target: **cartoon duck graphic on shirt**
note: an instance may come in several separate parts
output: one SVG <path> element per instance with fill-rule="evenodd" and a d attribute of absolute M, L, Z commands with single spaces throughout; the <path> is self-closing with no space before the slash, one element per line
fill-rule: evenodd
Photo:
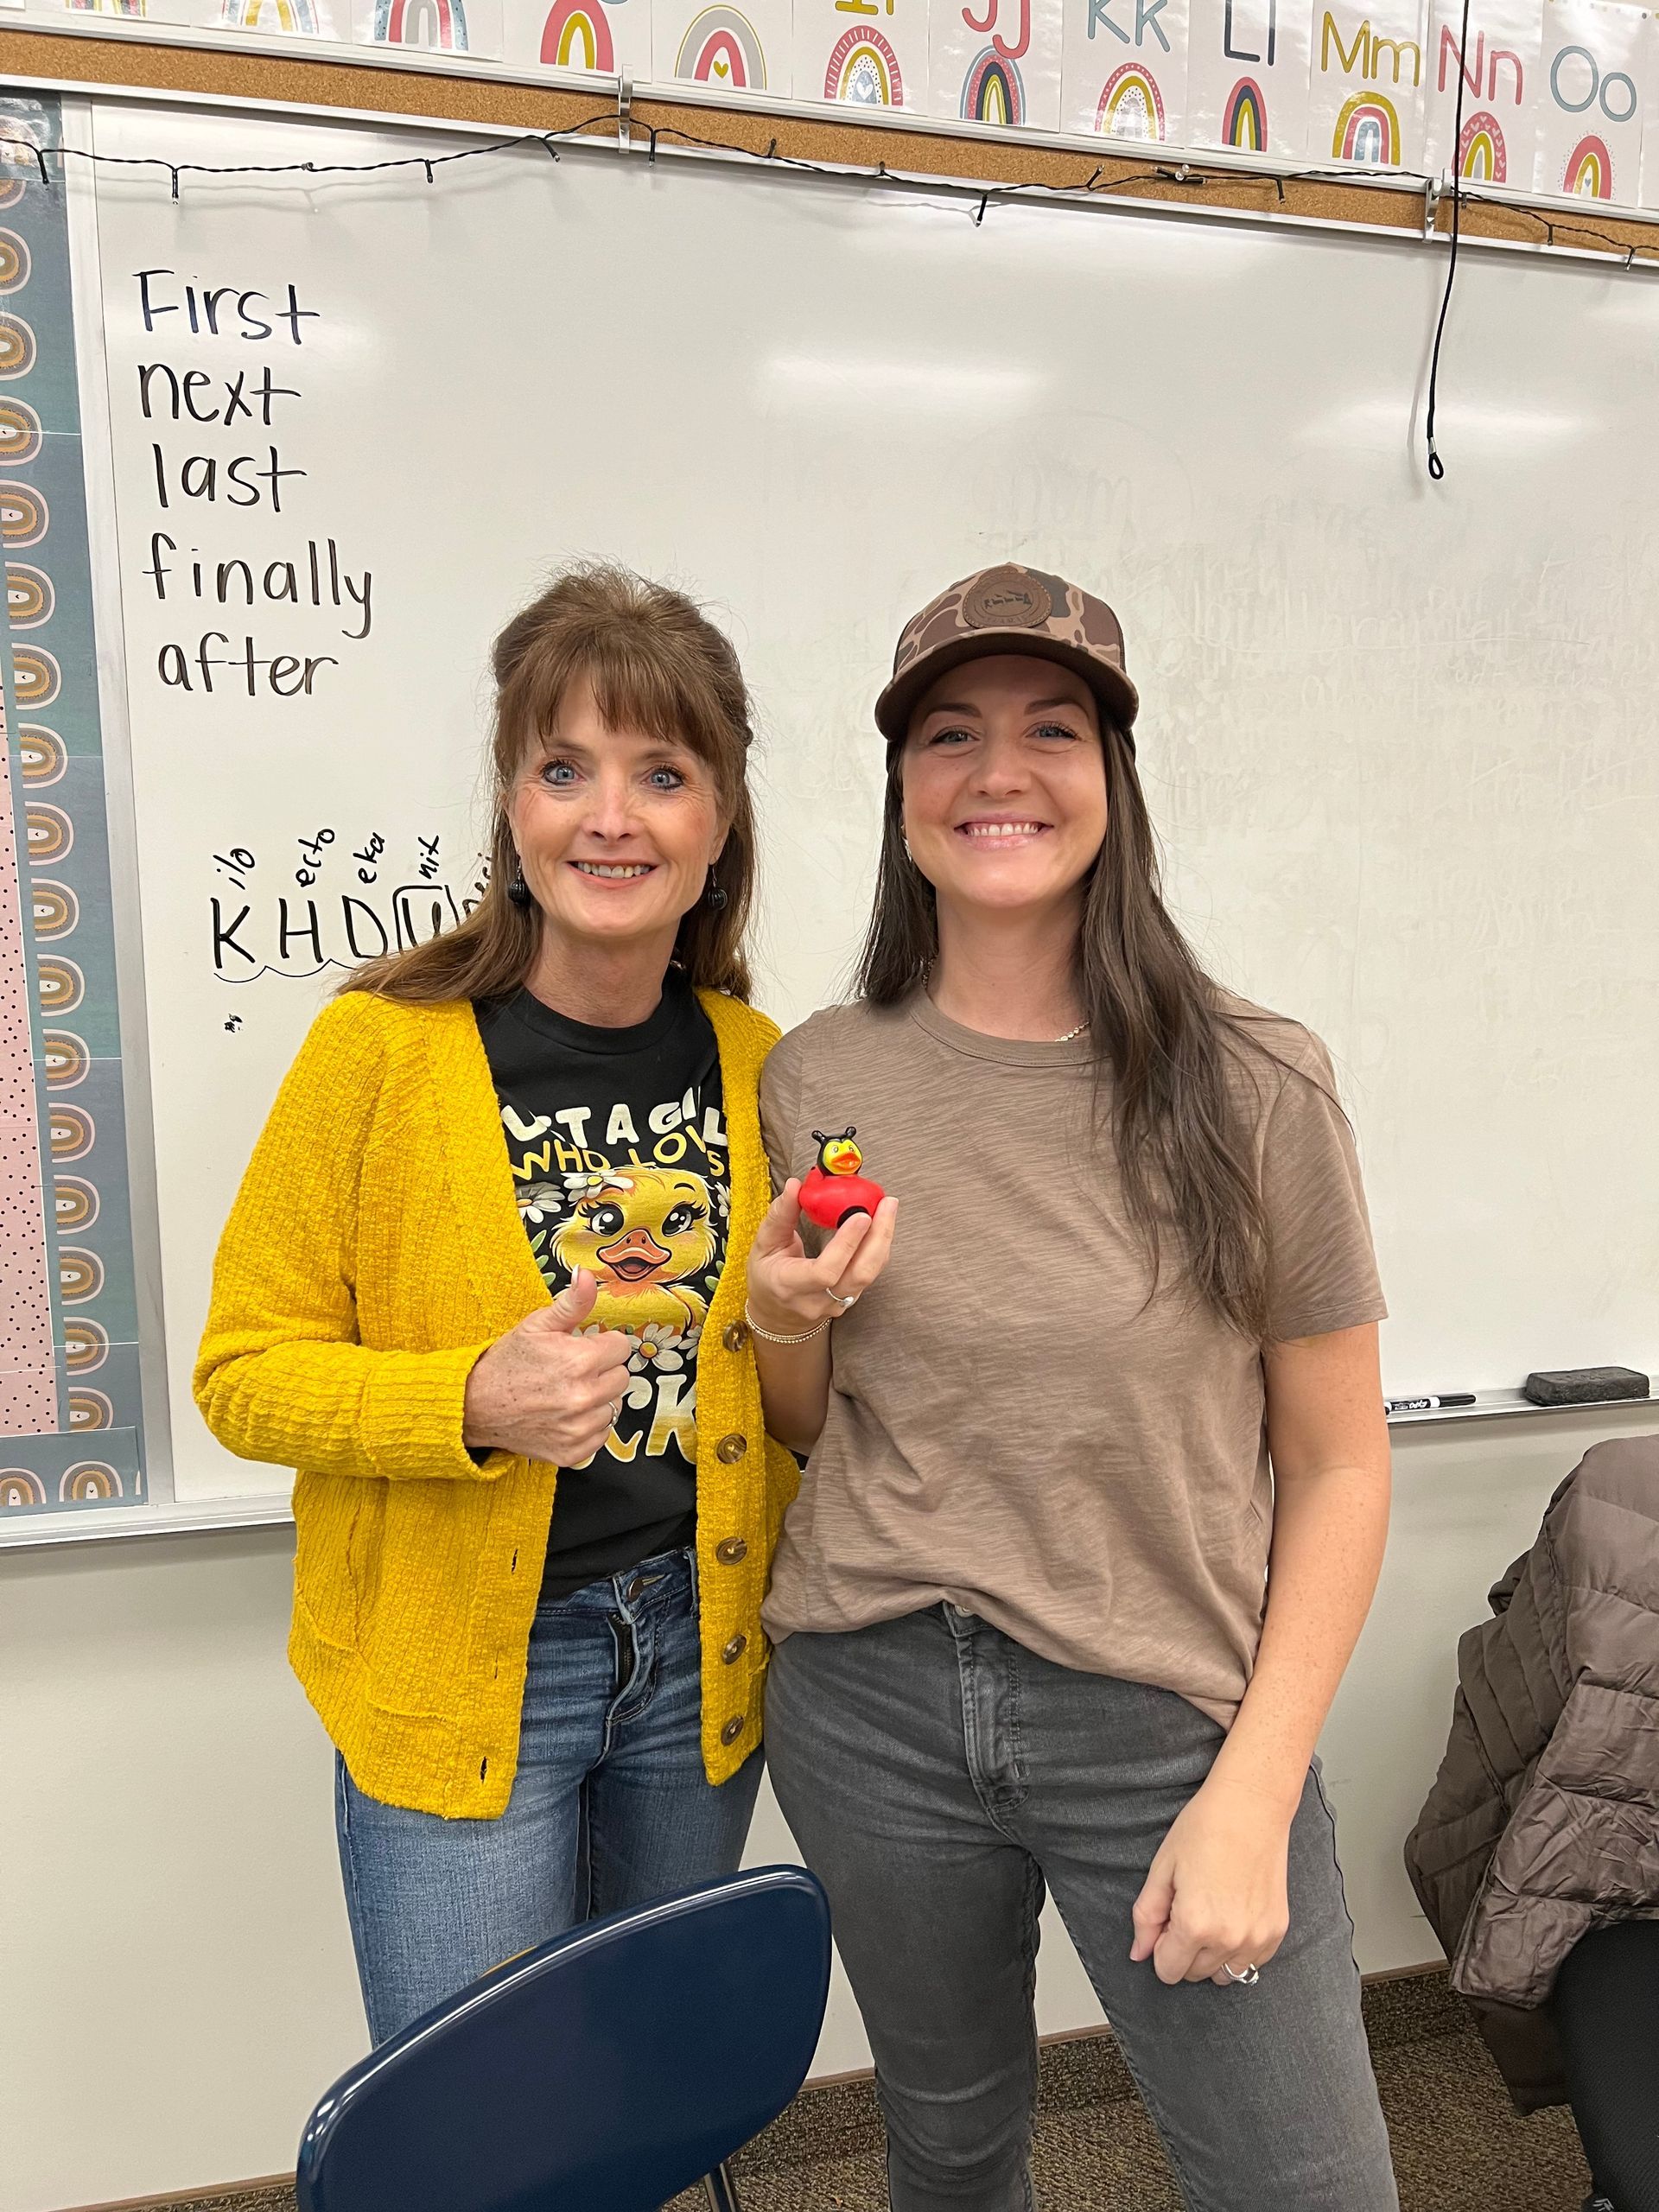
<path fill-rule="evenodd" d="M 599 1287 L 592 1322 L 641 1335 L 650 1327 L 681 1332 L 701 1326 L 708 1301 L 696 1283 L 714 1268 L 718 1247 L 709 1186 L 702 1176 L 683 1169 L 632 1166 L 593 1174 L 574 1198 L 574 1211 L 551 1231 L 546 1255 L 567 1279 L 579 1268 L 595 1276 Z"/>
<path fill-rule="evenodd" d="M 696 1369 L 700 1338 L 721 1274 L 730 1212 L 727 1134 L 719 1107 L 690 1093 L 647 1107 L 636 1101 L 537 1114 L 506 1101 L 500 1109 L 516 1198 L 533 1257 L 550 1294 L 556 1298 L 580 1269 L 594 1278 L 598 1295 L 582 1331 L 617 1330 L 632 1342 L 623 1402 L 604 1449 L 613 1461 L 658 1458 L 671 1451 L 696 1464 Z"/>

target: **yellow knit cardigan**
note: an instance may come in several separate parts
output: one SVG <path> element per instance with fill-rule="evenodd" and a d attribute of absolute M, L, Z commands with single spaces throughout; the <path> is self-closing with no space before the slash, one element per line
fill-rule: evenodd
<path fill-rule="evenodd" d="M 219 1245 L 194 1394 L 212 1432 L 238 1455 L 296 1468 L 297 1557 L 290 1661 L 359 1787 L 377 1800 L 453 1817 L 497 1817 L 506 1808 L 516 1770 L 523 1686 L 556 1486 L 555 1467 L 500 1452 L 478 1465 L 461 1442 L 464 1386 L 481 1351 L 549 1298 L 518 1211 L 488 1063 L 468 1004 L 412 1007 L 359 992 L 334 1001 L 314 1024 L 263 1131 Z M 699 993 L 718 1040 L 732 1176 L 728 1256 L 699 1340 L 697 1488 L 704 1765 L 712 1782 L 725 1781 L 758 1746 L 767 1648 L 759 1622 L 770 1558 L 798 1475 L 790 1453 L 765 1436 L 753 1351 L 743 1313 L 747 1251 L 770 1195 L 758 1120 L 757 1077 L 777 1027 L 736 1000 Z"/>

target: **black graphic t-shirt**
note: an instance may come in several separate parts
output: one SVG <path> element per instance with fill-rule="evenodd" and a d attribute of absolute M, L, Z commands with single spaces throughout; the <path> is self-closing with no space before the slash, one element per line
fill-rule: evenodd
<path fill-rule="evenodd" d="M 645 1022 L 627 1028 L 594 1027 L 556 1014 L 528 993 L 474 1007 L 494 1084 L 520 1213 L 545 1282 L 556 1295 L 580 1268 L 596 1277 L 599 1298 L 585 1329 L 624 1329 L 634 1344 L 622 1409 L 604 1446 L 583 1465 L 561 1470 L 542 1590 L 556 1598 L 694 1538 L 696 1499 L 696 1376 L 700 1332 L 725 1259 L 729 1211 L 729 1161 L 719 1062 L 713 1028 L 680 970 L 670 970 L 659 1006 Z"/>

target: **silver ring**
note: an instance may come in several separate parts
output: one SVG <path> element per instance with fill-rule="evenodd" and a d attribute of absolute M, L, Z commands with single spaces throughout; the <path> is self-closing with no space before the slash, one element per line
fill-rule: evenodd
<path fill-rule="evenodd" d="M 613 1427 L 620 1414 L 623 1406 L 623 1401 L 610 1402 L 611 1424 Z"/>
<path fill-rule="evenodd" d="M 844 1311 L 849 1308 L 856 1303 L 860 1294 L 855 1293 L 844 1296 L 827 1289 L 825 1294 Z"/>
<path fill-rule="evenodd" d="M 1243 1986 L 1254 1986 L 1260 1981 L 1259 1969 L 1255 1963 L 1248 1963 L 1243 1970 L 1235 1970 L 1229 1962 L 1224 1961 L 1222 1969 L 1232 1984 Z"/>

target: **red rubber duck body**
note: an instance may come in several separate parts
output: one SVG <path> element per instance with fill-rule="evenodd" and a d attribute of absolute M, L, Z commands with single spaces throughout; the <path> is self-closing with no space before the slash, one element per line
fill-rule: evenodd
<path fill-rule="evenodd" d="M 852 1126 L 833 1136 L 815 1129 L 812 1134 L 820 1144 L 818 1159 L 802 1183 L 798 1201 L 801 1211 L 817 1225 L 834 1230 L 853 1214 L 874 1214 L 885 1194 L 880 1185 L 861 1174 L 863 1156 L 854 1141 L 855 1128 Z"/>

